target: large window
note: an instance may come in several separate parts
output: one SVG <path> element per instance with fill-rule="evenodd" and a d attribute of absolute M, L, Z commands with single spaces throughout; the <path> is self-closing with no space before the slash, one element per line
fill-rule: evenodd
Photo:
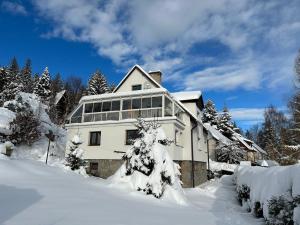
<path fill-rule="evenodd" d="M 101 143 L 101 132 L 99 131 L 95 131 L 97 132 L 90 132 L 90 146 L 99 146 Z"/>
<path fill-rule="evenodd" d="M 141 90 L 142 90 L 142 85 L 140 84 L 136 85 L 132 85 L 132 91 Z"/>
<path fill-rule="evenodd" d="M 82 117 L 83 106 L 81 105 L 77 110 L 72 116 L 71 119 L 71 123 L 81 123 Z"/>
<path fill-rule="evenodd" d="M 162 107 L 162 97 L 160 96 L 156 97 L 152 97 L 152 108 L 161 107 Z"/>
<path fill-rule="evenodd" d="M 173 114 L 173 102 L 167 97 L 165 97 L 165 109 L 164 107 L 165 112 L 164 112 L 166 117 L 172 116 Z"/>
<path fill-rule="evenodd" d="M 133 141 L 138 138 L 139 136 L 140 138 L 140 135 L 138 131 L 139 130 L 134 129 L 136 130 L 126 130 L 126 145 L 131 145 L 135 142 Z"/>

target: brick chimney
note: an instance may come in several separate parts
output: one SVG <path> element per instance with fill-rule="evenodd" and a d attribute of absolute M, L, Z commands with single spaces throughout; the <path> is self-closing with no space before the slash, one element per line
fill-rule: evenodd
<path fill-rule="evenodd" d="M 161 71 L 150 71 L 149 73 L 152 78 L 158 83 L 161 84 L 162 79 L 162 75 Z"/>

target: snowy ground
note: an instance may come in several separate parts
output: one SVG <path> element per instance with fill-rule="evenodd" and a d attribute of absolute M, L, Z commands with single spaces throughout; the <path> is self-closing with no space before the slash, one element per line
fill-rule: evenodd
<path fill-rule="evenodd" d="M 118 225 L 135 224 L 140 225 L 181 224 L 202 224 L 206 225 L 215 224 L 219 225 L 252 224 L 263 224 L 262 220 L 256 219 L 250 214 L 246 213 L 238 204 L 235 198 L 234 187 L 229 176 L 221 180 L 212 182 L 195 189 L 185 189 L 189 204 L 188 206 L 181 206 L 161 201 L 134 191 L 130 193 L 120 189 L 113 188 L 104 180 L 90 177 L 86 178 L 61 168 L 47 166 L 40 162 L 25 160 L 10 160 L 0 155 L 0 224 L 7 225 L 46 225 L 50 224 L 63 225 L 88 225 L 103 224 L 108 225 L 113 224 Z"/>

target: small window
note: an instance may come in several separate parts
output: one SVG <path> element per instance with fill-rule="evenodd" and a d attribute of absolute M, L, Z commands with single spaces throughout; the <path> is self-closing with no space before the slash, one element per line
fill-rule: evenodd
<path fill-rule="evenodd" d="M 99 131 L 95 132 L 90 132 L 90 146 L 95 146 L 100 145 L 101 139 L 101 132 Z"/>
<path fill-rule="evenodd" d="M 131 99 L 125 99 L 127 100 L 123 100 L 123 105 L 122 109 L 125 110 L 131 109 Z"/>
<path fill-rule="evenodd" d="M 106 101 L 108 102 L 103 102 L 102 109 L 103 112 L 107 111 L 111 111 L 111 101 Z"/>
<path fill-rule="evenodd" d="M 120 101 L 112 101 L 112 111 L 119 111 L 120 109 Z"/>
<path fill-rule="evenodd" d="M 151 98 L 143 98 L 142 101 L 142 108 L 151 108 Z"/>
<path fill-rule="evenodd" d="M 162 97 L 160 96 L 158 97 L 152 97 L 152 108 L 161 107 L 162 107 Z"/>
<path fill-rule="evenodd" d="M 140 84 L 138 85 L 132 85 L 132 91 L 141 90 L 142 90 L 142 85 Z"/>
<path fill-rule="evenodd" d="M 139 136 L 140 138 L 140 135 L 138 131 L 139 130 L 126 130 L 126 145 L 131 145 L 135 142 L 133 141 L 138 138 Z"/>
<path fill-rule="evenodd" d="M 93 103 L 89 103 L 85 104 L 85 113 L 92 113 L 93 111 Z"/>
<path fill-rule="evenodd" d="M 141 107 L 141 99 L 139 98 L 135 99 L 132 99 L 132 109 L 140 109 Z"/>
<path fill-rule="evenodd" d="M 102 104 L 101 102 L 97 102 L 99 103 L 94 103 L 94 107 L 93 112 L 101 112 Z"/>

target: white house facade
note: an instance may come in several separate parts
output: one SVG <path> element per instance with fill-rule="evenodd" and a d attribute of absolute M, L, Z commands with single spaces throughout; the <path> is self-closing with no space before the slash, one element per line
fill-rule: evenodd
<path fill-rule="evenodd" d="M 130 146 L 137 133 L 135 125 L 137 117 L 141 117 L 147 120 L 156 120 L 160 123 L 168 138 L 173 139 L 174 143 L 167 147 L 169 153 L 173 160 L 179 163 L 181 167 L 181 179 L 185 187 L 191 187 L 207 181 L 207 150 L 206 135 L 200 118 L 202 113 L 203 104 L 203 100 L 200 92 L 189 92 L 171 93 L 161 85 L 161 72 L 145 72 L 140 66 L 135 65 L 126 75 L 112 93 L 82 97 L 76 109 L 70 114 L 66 127 L 68 131 L 68 141 L 75 135 L 79 135 L 83 141 L 81 147 L 84 151 L 84 157 L 89 163 L 87 171 L 92 174 L 104 178 L 111 176 L 120 166 L 123 162 L 121 158 Z"/>

